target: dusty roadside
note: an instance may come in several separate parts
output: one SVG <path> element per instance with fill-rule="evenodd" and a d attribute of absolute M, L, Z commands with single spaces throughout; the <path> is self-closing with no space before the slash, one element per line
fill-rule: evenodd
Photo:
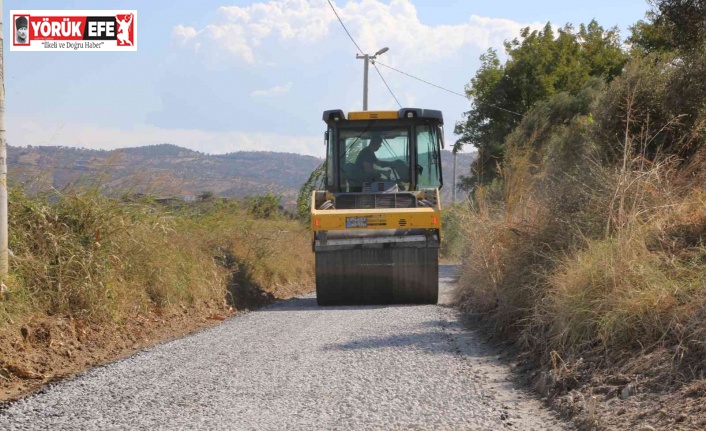
<path fill-rule="evenodd" d="M 616 431 L 621 430 L 653 431 L 660 430 L 693 431 L 706 429 L 706 381 L 702 373 L 694 374 L 696 367 L 688 362 L 676 360 L 678 352 L 662 348 L 647 353 L 641 352 L 626 354 L 621 358 L 612 357 L 604 352 L 595 352 L 579 358 L 565 361 L 557 355 L 545 365 L 541 364 L 537 357 L 525 352 L 516 344 L 501 336 L 488 325 L 474 319 L 466 318 L 465 326 L 482 334 L 483 340 L 513 372 L 514 380 L 519 384 L 534 391 L 545 404 L 563 417 L 572 421 L 582 431 Z"/>
<path fill-rule="evenodd" d="M 0 401 L 9 401 L 23 397 L 39 389 L 47 383 L 72 376 L 88 368 L 129 356 L 141 349 L 209 327 L 235 313 L 233 309 L 206 304 L 197 308 L 173 310 L 166 312 L 155 311 L 149 314 L 136 316 L 124 325 L 97 326 L 70 317 L 58 316 L 34 316 L 21 325 L 10 325 L 0 331 Z"/>
<path fill-rule="evenodd" d="M 535 388 L 557 410 L 574 418 L 575 422 L 585 429 L 608 430 L 622 430 L 629 429 L 646 431 L 657 430 L 706 430 L 706 380 L 693 364 L 678 361 L 678 352 L 663 347 L 647 353 L 638 352 L 619 358 L 607 359 L 605 353 L 588 354 L 581 358 L 565 362 L 558 360 L 557 366 L 547 371 L 530 373 Z"/>
<path fill-rule="evenodd" d="M 103 325 L 91 324 L 71 317 L 38 315 L 30 317 L 24 322 L 13 322 L 0 330 L 0 403 L 19 399 L 40 389 L 48 383 L 73 376 L 87 369 L 127 357 L 140 350 L 211 327 L 236 314 L 251 309 L 255 309 L 281 299 L 286 299 L 312 290 L 308 285 L 275 286 L 270 293 L 253 289 L 236 291 L 236 308 L 225 303 L 205 303 L 174 307 L 164 310 L 156 309 L 151 312 L 137 315 L 122 324 Z"/>

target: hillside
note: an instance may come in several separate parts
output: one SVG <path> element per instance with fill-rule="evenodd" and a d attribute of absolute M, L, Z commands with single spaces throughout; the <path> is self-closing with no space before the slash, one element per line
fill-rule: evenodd
<path fill-rule="evenodd" d="M 31 147 L 25 148 L 9 147 L 8 152 L 8 164 L 11 177 L 25 181 L 31 181 L 31 187 L 36 188 L 51 186 L 60 189 L 71 183 L 98 181 L 109 190 L 132 190 L 136 192 L 188 196 L 208 191 L 225 196 L 240 197 L 270 192 L 288 197 L 296 196 L 299 187 L 306 179 L 311 171 L 322 162 L 317 158 L 295 154 L 266 152 L 239 152 L 221 155 L 210 155 L 167 144 L 153 146 L 128 148 L 111 151 L 92 150 L 61 147 Z"/>
<path fill-rule="evenodd" d="M 267 193 L 281 194 L 285 202 L 295 199 L 299 188 L 322 160 L 315 157 L 289 153 L 263 152 L 239 152 L 220 155 L 210 155 L 169 144 L 128 148 L 110 151 L 45 146 L 8 148 L 8 167 L 11 179 L 25 183 L 33 190 L 50 187 L 60 189 L 75 183 L 99 183 L 109 190 L 131 190 L 135 192 L 182 196 L 196 195 L 208 191 L 222 196 L 241 197 Z M 451 201 L 453 158 L 450 152 L 444 151 L 442 155 L 442 166 L 447 186 L 443 189 L 444 200 Z M 468 175 L 473 155 L 459 154 L 457 170 L 458 175 Z"/>

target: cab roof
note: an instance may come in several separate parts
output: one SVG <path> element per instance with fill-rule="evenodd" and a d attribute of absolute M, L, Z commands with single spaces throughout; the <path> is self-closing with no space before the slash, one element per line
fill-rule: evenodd
<path fill-rule="evenodd" d="M 328 122 L 344 120 L 354 121 L 359 120 L 371 120 L 400 119 L 409 118 L 432 119 L 436 120 L 443 125 L 443 119 L 442 112 L 438 110 L 425 109 L 419 108 L 403 108 L 397 111 L 358 111 L 350 112 L 347 117 L 344 111 L 339 109 L 333 110 L 326 110 L 323 114 L 323 122 Z"/>

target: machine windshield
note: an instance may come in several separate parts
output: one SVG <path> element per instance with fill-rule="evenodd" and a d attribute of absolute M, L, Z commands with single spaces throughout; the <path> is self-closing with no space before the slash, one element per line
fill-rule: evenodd
<path fill-rule="evenodd" d="M 343 190 L 352 191 L 360 191 L 363 184 L 369 182 L 385 181 L 396 182 L 401 189 L 408 189 L 410 181 L 410 129 L 406 127 L 394 127 L 392 128 L 370 128 L 340 129 L 338 144 L 338 149 L 340 172 L 340 183 Z"/>

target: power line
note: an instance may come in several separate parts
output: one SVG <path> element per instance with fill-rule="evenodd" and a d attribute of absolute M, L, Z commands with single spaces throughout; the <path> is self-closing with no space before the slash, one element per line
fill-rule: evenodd
<path fill-rule="evenodd" d="M 378 61 L 377 63 L 383 66 L 412 78 L 427 84 L 443 90 L 462 97 L 468 100 L 467 96 L 432 83 L 402 71 L 385 64 Z"/>
<path fill-rule="evenodd" d="M 489 106 L 502 111 L 524 118 L 524 115 L 498 106 L 490 103 L 485 102 L 485 105 Z"/>
<path fill-rule="evenodd" d="M 407 73 L 385 64 L 377 61 L 377 63 L 390 69 L 407 76 L 424 83 L 448 92 L 453 94 L 464 98 L 468 100 L 469 98 L 468 96 L 435 84 Z M 520 117 L 524 117 L 524 115 L 498 106 L 490 103 L 484 103 L 487 105 L 494 108 L 516 115 Z"/>
<path fill-rule="evenodd" d="M 336 16 L 338 20 L 349 37 L 360 53 L 363 54 L 363 51 L 355 41 L 349 32 L 339 16 L 334 6 L 331 2 L 331 0 L 328 0 L 328 3 Z"/>
<path fill-rule="evenodd" d="M 378 68 L 375 61 L 371 61 L 375 69 L 385 85 L 392 96 L 395 100 L 399 106 L 401 108 L 403 107 L 402 106 L 399 101 L 394 94 L 384 78 Z"/>
<path fill-rule="evenodd" d="M 379 70 L 376 65 L 376 63 L 402 74 L 432 86 L 469 100 L 468 96 L 435 84 L 402 71 L 385 64 L 378 61 L 372 61 L 373 65 L 387 88 L 400 107 L 402 107 L 400 103 L 392 91 Z M 327 0 L 336 17 L 346 33 L 361 55 L 365 55 L 360 47 L 356 42 L 342 21 L 331 1 L 332 0 Z M 489 106 L 521 117 L 525 115 L 488 103 L 485 104 Z"/>
<path fill-rule="evenodd" d="M 353 43 L 361 54 L 365 55 L 360 47 L 356 42 L 342 21 L 336 10 L 334 6 L 331 2 L 331 0 L 328 0 L 328 3 L 336 16 L 339 22 Z M 375 61 L 371 61 L 375 69 L 385 85 L 392 96 L 400 107 L 401 109 L 402 106 L 397 98 L 389 86 L 379 70 L 375 64 Z"/>

